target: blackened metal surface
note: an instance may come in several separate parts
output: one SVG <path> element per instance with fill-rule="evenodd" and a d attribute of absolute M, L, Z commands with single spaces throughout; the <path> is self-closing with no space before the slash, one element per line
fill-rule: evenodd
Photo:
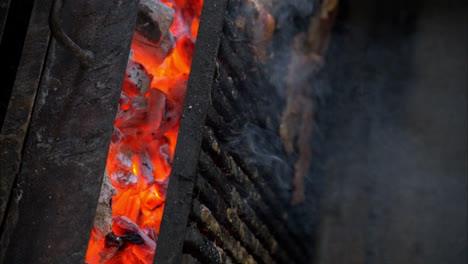
<path fill-rule="evenodd" d="M 12 230 L 4 228 L 9 225 L 4 217 L 8 201 L 13 195 L 11 191 L 21 163 L 23 145 L 29 125 L 32 111 L 49 43 L 50 36 L 47 21 L 50 8 L 51 0 L 46 0 L 37 2 L 32 13 L 30 25 L 28 29 L 21 60 L 16 77 L 16 81 L 12 91 L 11 97 L 0 134 L 0 221 L 1 225 L 0 258 L 0 264 L 5 251 L 8 236 L 5 232 L 12 232 Z"/>
<path fill-rule="evenodd" d="M 202 133 L 210 98 L 211 85 L 214 77 L 216 57 L 218 51 L 220 34 L 225 11 L 226 0 L 205 0 L 204 2 L 196 46 L 193 59 L 190 78 L 188 84 L 187 92 L 176 151 L 166 199 L 165 208 L 159 235 L 155 263 L 162 264 L 180 264 L 188 216 L 190 209 L 199 153 L 201 147 Z"/>
<path fill-rule="evenodd" d="M 19 176 L 13 190 L 19 195 L 10 204 L 7 217 L 11 219 L 18 218 L 15 225 L 5 226 L 6 230 L 13 228 L 4 263 L 83 263 L 98 198 L 117 106 L 119 98 L 136 17 L 138 1 L 128 1 L 112 0 L 108 1 L 84 0 L 82 1 L 67 1 L 63 15 L 64 29 L 81 47 L 92 50 L 96 55 L 96 60 L 90 69 L 80 68 L 80 62 L 54 41 L 51 44 L 33 112 L 31 123 L 27 136 Z"/>
<path fill-rule="evenodd" d="M 285 58 L 273 59 L 291 53 L 290 45 L 284 42 L 285 50 L 282 55 L 273 50 L 266 63 L 262 62 L 259 44 L 242 21 L 249 21 L 248 13 L 250 1 L 230 0 L 224 22 L 218 57 L 217 77 L 213 83 L 210 106 L 203 135 L 202 150 L 199 159 L 199 173 L 195 185 L 194 199 L 202 204 L 197 210 L 196 202 L 192 203 L 192 215 L 189 226 L 196 225 L 203 238 L 219 246 L 225 254 L 236 263 L 307 263 L 313 250 L 312 234 L 310 227 L 317 218 L 311 213 L 318 203 L 313 200 L 313 190 L 308 195 L 307 216 L 295 217 L 296 209 L 289 204 L 291 192 L 289 187 L 294 175 L 293 163 L 296 157 L 285 153 L 279 134 L 279 121 L 284 105 L 284 98 L 281 93 L 281 84 L 285 71 L 281 71 L 269 64 L 282 65 L 286 68 L 290 61 Z M 218 263 L 209 259 L 204 259 L 201 253 L 190 253 L 202 263 Z M 189 253 L 194 246 L 187 241 L 183 251 Z M 237 241 L 237 250 L 232 250 L 232 238 Z M 200 247 L 209 254 L 210 250 L 200 243 Z M 277 37 L 284 41 L 288 40 L 281 34 Z M 210 211 L 210 217 L 207 216 L 206 211 Z M 298 29 L 292 35 L 299 34 Z M 198 215 L 199 208 L 204 208 Z M 227 230 L 230 237 L 222 230 Z"/>
<path fill-rule="evenodd" d="M 239 262 L 234 262 L 226 255 L 224 251 L 220 248 L 212 241 L 211 241 L 203 235 L 200 232 L 196 225 L 190 225 L 187 229 L 185 236 L 184 251 L 190 252 L 190 255 L 197 260 L 202 263 L 230 264 Z"/>
<path fill-rule="evenodd" d="M 31 13 L 33 8 L 34 0 L 18 0 L 14 1 L 6 0 L 0 0 L 0 56 L 1 60 L 0 67 L 0 78 L 2 81 L 2 86 L 0 90 L 0 127 L 2 126 L 8 105 L 8 101 L 10 98 L 15 80 L 15 76 L 19 65 L 26 35 L 30 21 Z"/>

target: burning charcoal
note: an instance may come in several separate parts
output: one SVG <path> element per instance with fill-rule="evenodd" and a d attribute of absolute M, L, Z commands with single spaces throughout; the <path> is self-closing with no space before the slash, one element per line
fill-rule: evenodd
<path fill-rule="evenodd" d="M 91 255 L 87 255 L 86 259 L 86 263 L 104 263 L 116 255 L 118 248 L 105 247 L 106 237 L 109 233 L 112 233 L 112 197 L 118 194 L 111 184 L 106 169 L 98 202 L 91 238 L 89 242 L 89 248 L 95 252 Z"/>
<path fill-rule="evenodd" d="M 114 127 L 111 139 L 111 143 L 114 145 L 118 145 L 125 136 L 114 124 Z"/>
<path fill-rule="evenodd" d="M 142 231 L 150 238 L 157 243 L 157 238 L 158 238 L 155 231 L 154 230 L 154 229 L 148 226 L 146 226 L 142 228 Z"/>
<path fill-rule="evenodd" d="M 153 185 L 144 191 L 140 192 L 140 197 L 142 204 L 143 208 L 149 211 L 153 211 L 164 203 L 165 199 L 160 195 L 159 191 L 156 187 L 156 186 Z"/>
<path fill-rule="evenodd" d="M 171 170 L 172 154 L 169 147 L 168 141 L 166 137 L 164 137 L 154 140 L 147 145 L 147 149 L 148 153 L 152 158 L 153 165 L 156 169 L 154 171 L 153 178 L 157 181 L 162 180 L 167 178 Z"/>
<path fill-rule="evenodd" d="M 140 152 L 135 154 L 136 158 L 138 161 L 138 178 L 143 180 L 146 184 L 151 185 L 154 181 L 153 174 L 154 168 L 151 161 L 150 157 L 147 152 Z"/>
<path fill-rule="evenodd" d="M 182 110 L 182 105 L 175 103 L 174 103 L 167 99 L 165 111 L 162 122 L 160 127 L 152 132 L 152 135 L 154 139 L 160 138 L 161 137 L 168 131 L 177 124 L 181 116 Z"/>
<path fill-rule="evenodd" d="M 184 97 L 185 85 L 178 90 L 171 90 L 169 95 L 178 101 L 175 102 L 166 97 L 166 94 L 156 89 L 150 89 L 150 109 L 148 115 L 148 119 L 150 131 L 148 134 L 148 142 L 159 139 L 178 122 L 182 113 L 183 99 Z"/>
<path fill-rule="evenodd" d="M 107 234 L 105 238 L 105 243 L 106 247 L 117 247 L 117 248 L 121 247 L 124 243 L 124 242 L 121 237 L 117 236 L 112 232 L 111 232 Z"/>
<path fill-rule="evenodd" d="M 146 236 L 140 229 L 137 224 L 130 220 L 128 217 L 124 216 L 115 216 L 111 218 L 114 224 L 113 229 L 114 234 L 117 236 L 121 237 L 128 234 L 139 234 L 140 232 Z"/>
<path fill-rule="evenodd" d="M 127 65 L 126 74 L 126 78 L 134 84 L 141 95 L 143 95 L 149 90 L 153 76 L 149 74 L 146 70 L 143 65 L 138 62 L 131 60 Z"/>
<path fill-rule="evenodd" d="M 122 87 L 122 93 L 126 95 L 127 97 L 131 98 L 136 95 L 141 95 L 141 94 L 135 83 L 127 78 L 125 78 Z M 128 109 L 127 107 L 126 109 L 122 109 L 124 110 Z M 122 95 L 121 96 L 122 98 Z"/>
<path fill-rule="evenodd" d="M 124 130 L 124 128 L 131 127 L 137 127 L 144 123 L 145 119 L 146 121 L 148 106 L 148 99 L 140 95 L 135 95 L 131 100 L 131 104 L 130 108 L 126 110 L 120 109 L 122 111 L 118 111 L 115 122 L 116 126 L 126 134 L 128 134 Z"/>
<path fill-rule="evenodd" d="M 156 89 L 150 89 L 146 97 L 139 95 L 132 97 L 129 103 L 126 97 L 126 93 L 122 93 L 120 111 L 118 111 L 115 123 L 120 130 L 129 137 L 134 136 L 141 138 L 147 130 L 146 135 L 151 135 L 152 131 L 158 130 L 165 120 L 163 115 L 166 111 L 166 94 Z M 152 137 L 147 137 L 146 140 L 148 142 L 152 140 Z M 122 107 L 126 106 L 126 108 Z"/>
<path fill-rule="evenodd" d="M 119 167 L 119 169 L 118 169 L 111 174 L 111 178 L 115 186 L 120 189 L 125 190 L 137 183 L 138 179 L 136 175 L 135 175 L 130 171 L 129 171 L 125 168 Z"/>
<path fill-rule="evenodd" d="M 174 14 L 174 10 L 159 2 L 154 0 L 142 0 L 140 3 L 140 7 L 137 20 L 136 31 L 135 31 L 132 43 L 132 49 L 136 57 L 144 57 L 151 61 L 152 66 L 156 66 L 162 63 L 165 59 L 172 51 L 175 45 L 175 39 L 169 29 L 173 22 Z"/>
<path fill-rule="evenodd" d="M 183 106 L 180 104 L 169 101 L 166 105 L 166 109 L 164 123 L 164 129 L 161 130 L 165 132 L 166 132 L 174 126 L 179 120 L 181 116 Z"/>
<path fill-rule="evenodd" d="M 160 149 L 159 147 L 160 155 L 168 164 L 172 163 L 173 156 L 173 152 L 172 154 L 169 147 L 169 144 L 166 143 L 166 144 L 161 145 Z"/>
<path fill-rule="evenodd" d="M 175 39 L 171 32 L 168 32 L 164 37 L 160 43 L 154 43 L 148 40 L 145 36 L 138 32 L 135 32 L 132 43 L 132 48 L 136 57 L 143 57 L 147 59 L 152 66 L 157 66 L 164 62 L 165 58 L 172 53 L 175 45 Z"/>
<path fill-rule="evenodd" d="M 116 118 L 114 122 L 115 127 L 107 161 L 107 168 L 112 186 L 116 188 L 118 193 L 112 200 L 112 226 L 111 231 L 96 238 L 94 230 L 88 251 L 86 261 L 92 264 L 106 263 L 111 264 L 129 263 L 152 264 L 161 221 L 163 213 L 173 154 L 188 76 L 188 71 L 195 44 L 194 36 L 197 30 L 202 1 L 168 1 L 173 9 L 162 4 L 157 0 L 140 0 L 139 11 L 130 54 Z M 176 25 L 169 30 L 175 20 L 175 12 L 178 12 Z M 105 229 L 109 231 L 109 221 L 107 220 Z M 172 54 L 174 48 L 178 49 Z M 153 81 L 153 76 L 158 76 Z"/>
<path fill-rule="evenodd" d="M 180 52 L 182 53 L 181 60 L 182 58 L 184 62 L 189 68 L 191 64 L 191 59 L 192 59 L 195 46 L 195 42 L 193 38 L 191 36 L 187 35 L 178 40 L 178 44 L 181 48 L 180 47 Z"/>
<path fill-rule="evenodd" d="M 166 197 L 169 180 L 169 177 L 167 177 L 165 178 L 160 180 L 156 180 L 155 182 L 158 188 L 159 193 L 162 197 Z"/>
<path fill-rule="evenodd" d="M 110 182 L 109 177 L 106 170 L 104 177 L 98 202 L 94 223 L 94 227 L 103 235 L 107 234 L 112 231 L 112 196 L 115 196 L 117 193 L 115 189 L 112 186 Z"/>
<path fill-rule="evenodd" d="M 163 117 L 164 111 L 165 111 L 167 95 L 163 92 L 157 89 L 150 89 L 149 96 L 149 100 L 148 121 L 148 125 L 152 128 L 159 128 L 161 125 Z"/>
<path fill-rule="evenodd" d="M 117 163 L 114 168 L 110 168 L 111 172 L 110 177 L 114 186 L 119 189 L 125 190 L 137 183 L 138 179 L 136 175 L 132 171 L 132 166 L 131 153 L 124 154 L 124 152 L 119 152 L 116 157 Z"/>
<path fill-rule="evenodd" d="M 155 45 L 159 45 L 162 40 L 166 35 L 169 30 L 169 27 L 172 25 L 174 17 L 175 10 L 163 4 L 156 0 L 141 0 L 139 5 L 138 18 L 137 16 L 136 26 L 135 30 L 149 41 Z"/>
<path fill-rule="evenodd" d="M 187 85 L 187 76 L 183 76 L 183 77 L 176 80 L 171 83 L 170 87 L 171 87 L 168 94 L 169 99 L 173 102 L 182 106 L 184 102 Z"/>
<path fill-rule="evenodd" d="M 170 32 L 169 31 L 163 39 L 159 46 L 159 50 L 160 50 L 162 56 L 160 56 L 161 60 L 164 60 L 167 56 L 171 54 L 175 46 L 175 39 L 174 35 Z"/>
<path fill-rule="evenodd" d="M 118 163 L 119 164 L 129 169 L 132 167 L 132 158 L 133 152 L 132 150 L 128 148 L 123 148 L 125 149 L 121 149 L 121 151 L 117 154 L 116 158 Z"/>
<path fill-rule="evenodd" d="M 133 254 L 138 257 L 138 259 L 144 263 L 151 263 L 156 246 L 156 243 L 138 227 L 138 225 L 133 222 L 128 218 L 124 216 L 114 216 L 112 219 L 114 224 L 113 229 L 115 235 L 122 237 L 134 237 L 139 236 L 141 239 L 141 243 L 133 247 Z"/>
<path fill-rule="evenodd" d="M 119 103 L 119 111 L 124 111 L 128 110 L 131 106 L 131 97 L 126 92 L 122 92 L 120 96 Z M 132 85 L 129 81 L 124 81 L 124 83 L 126 82 Z"/>
<path fill-rule="evenodd" d="M 106 235 L 100 235 L 99 240 L 97 241 L 92 238 L 90 241 L 89 248 L 92 252 L 92 254 L 87 254 L 86 258 L 85 263 L 108 263 L 110 262 L 105 262 L 116 256 L 119 252 L 119 247 L 113 246 L 108 246 L 108 241 L 107 236 L 108 238 L 109 234 Z M 93 237 L 96 235 L 95 229 L 93 227 Z M 110 234 L 113 234 L 112 231 Z M 113 218 L 109 218 L 110 220 Z"/>

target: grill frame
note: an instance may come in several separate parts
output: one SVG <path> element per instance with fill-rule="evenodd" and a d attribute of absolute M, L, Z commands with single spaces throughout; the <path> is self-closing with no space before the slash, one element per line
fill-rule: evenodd
<path fill-rule="evenodd" d="M 71 38 L 83 47 L 91 49 L 96 55 L 96 61 L 88 68 L 83 68 L 78 60 L 51 37 L 48 21 L 53 0 L 36 0 L 34 5 L 17 76 L 1 132 L 0 141 L 3 150 L 0 157 L 2 220 L 0 232 L 0 263 L 82 263 L 84 259 L 93 223 L 116 112 L 138 9 L 138 0 L 126 1 L 98 1 L 92 0 L 70 1 L 64 6 L 62 25 Z"/>
<path fill-rule="evenodd" d="M 261 105 L 267 103 L 261 94 L 269 89 L 265 65 L 256 65 L 250 44 L 237 40 L 246 37 L 236 28 L 235 17 L 241 13 L 239 7 L 245 1 L 229 0 L 222 25 L 223 30 L 220 36 L 215 75 L 207 97 L 209 104 L 204 114 L 206 118 L 205 122 L 198 125 L 197 138 L 202 133 L 201 148 L 196 155 L 189 156 L 191 162 L 197 163 L 196 170 L 192 169 L 188 177 L 177 175 L 175 162 L 170 180 L 178 179 L 188 188 L 176 195 L 185 199 L 181 202 L 168 197 L 167 201 L 173 204 L 173 210 L 184 210 L 182 221 L 177 218 L 178 213 L 172 212 L 172 217 L 167 217 L 167 207 L 163 219 L 180 229 L 181 222 L 187 223 L 182 231 L 175 233 L 171 236 L 160 237 L 160 243 L 176 245 L 168 255 L 164 255 L 169 249 L 161 249 L 161 244 L 157 246 L 156 263 L 307 263 L 311 260 L 313 243 L 310 236 L 305 236 L 292 229 L 303 224 L 286 216 L 291 215 L 288 195 L 277 196 L 278 187 L 268 179 L 274 172 L 266 171 L 246 163 L 240 154 L 232 151 L 225 143 L 232 130 L 238 129 L 244 119 L 272 132 L 279 141 L 279 114 L 284 103 L 280 96 L 273 96 L 270 103 L 277 106 L 276 112 L 270 112 Z M 185 145 L 179 137 L 175 158 Z M 162 224 L 161 233 L 168 232 L 168 224 Z M 293 162 L 282 154 L 292 168 Z M 177 240 L 177 243 L 169 243 L 167 239 Z M 289 181 L 294 177 L 292 169 Z M 170 181 L 169 188 L 173 187 Z"/>
<path fill-rule="evenodd" d="M 192 63 L 184 105 L 175 154 L 168 186 L 164 211 L 161 223 L 154 263 L 175 264 L 180 263 L 182 255 L 182 247 L 186 231 L 187 222 L 192 200 L 192 194 L 195 180 L 198 154 L 201 148 L 202 132 L 210 100 L 210 93 L 214 75 L 220 36 L 227 0 L 204 0 L 201 18 Z"/>

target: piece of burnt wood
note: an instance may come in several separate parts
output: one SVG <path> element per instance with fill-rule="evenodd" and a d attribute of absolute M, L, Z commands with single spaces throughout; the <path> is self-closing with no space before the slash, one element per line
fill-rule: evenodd
<path fill-rule="evenodd" d="M 205 0 L 203 6 L 198 33 L 197 41 L 194 53 L 181 122 L 176 150 L 166 198 L 165 208 L 161 224 L 156 255 L 154 263 L 163 264 L 176 264 L 180 263 L 186 226 L 190 209 L 199 153 L 201 148 L 202 132 L 210 99 L 211 86 L 214 76 L 216 59 L 219 46 L 219 39 L 225 11 L 226 0 Z"/>
<path fill-rule="evenodd" d="M 48 4 L 39 1 L 35 6 L 32 13 L 30 25 L 26 37 L 22 56 L 16 77 L 16 81 L 13 88 L 9 104 L 1 130 L 0 136 L 0 220 L 2 227 L 7 225 L 4 218 L 8 200 L 13 196 L 11 190 L 21 162 L 22 150 L 23 145 L 29 125 L 31 114 L 45 59 L 50 38 L 50 33 L 47 21 L 50 8 L 50 0 Z M 6 248 L 3 234 L 1 242 L 0 263 L 4 254 L 2 253 Z M 0 232 L 3 233 L 4 227 Z"/>
<path fill-rule="evenodd" d="M 107 1 L 84 0 L 80 1 L 68 1 L 62 13 L 64 31 L 81 47 L 90 50 L 96 55 L 94 63 L 87 69 L 80 67 L 80 61 L 55 41 L 51 42 L 26 138 L 20 170 L 13 190 L 18 196 L 10 200 L 7 212 L 8 225 L 3 226 L 2 241 L 8 241 L 4 263 L 83 263 L 92 226 L 106 161 L 115 116 L 128 57 L 137 12 L 138 1 L 125 1 L 115 0 Z M 52 1 L 38 0 L 35 5 L 49 7 Z"/>

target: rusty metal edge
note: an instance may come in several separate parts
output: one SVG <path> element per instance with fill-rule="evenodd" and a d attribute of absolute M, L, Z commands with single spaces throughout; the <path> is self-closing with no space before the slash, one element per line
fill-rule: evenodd
<path fill-rule="evenodd" d="M 196 177 L 198 158 L 201 147 L 202 135 L 209 104 L 212 84 L 215 72 L 216 62 L 222 27 L 226 8 L 227 0 L 205 0 L 203 7 L 198 34 L 187 91 L 176 150 L 166 198 L 166 202 L 160 230 L 154 264 L 179 264 L 181 260 L 182 250 L 192 198 L 192 194 Z"/>

